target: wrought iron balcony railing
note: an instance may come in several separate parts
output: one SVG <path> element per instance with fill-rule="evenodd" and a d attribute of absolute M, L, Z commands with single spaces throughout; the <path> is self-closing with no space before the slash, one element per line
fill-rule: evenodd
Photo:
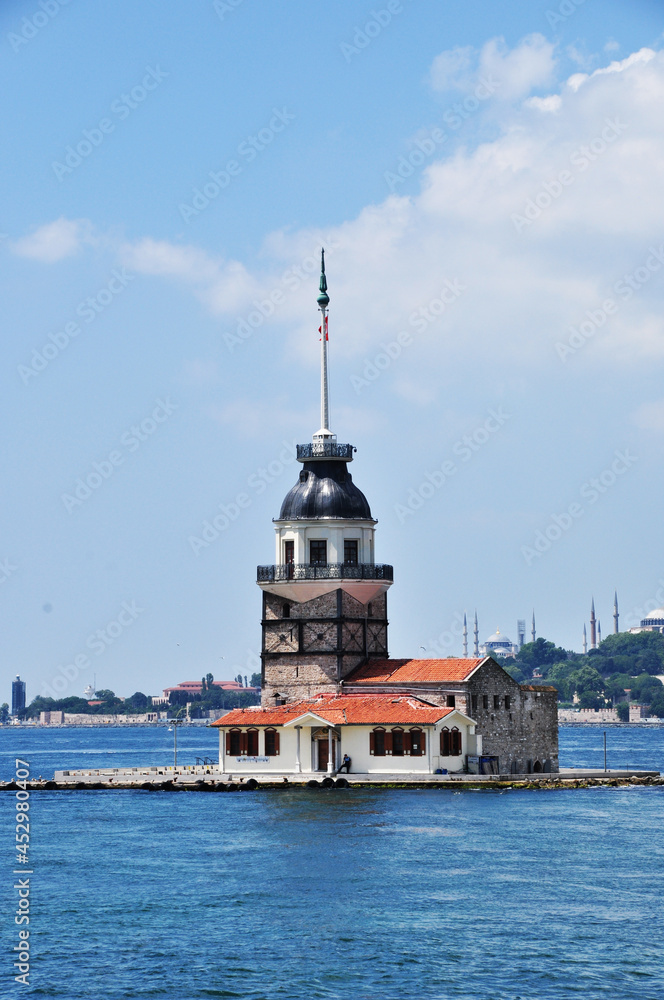
<path fill-rule="evenodd" d="M 300 461 L 323 458 L 338 459 L 352 461 L 354 448 L 351 444 L 342 444 L 334 442 L 314 442 L 310 443 L 297 445 L 297 459 Z"/>
<path fill-rule="evenodd" d="M 367 564 L 349 565 L 341 563 L 319 565 L 313 564 L 285 564 L 257 567 L 257 582 L 279 582 L 303 580 L 343 579 L 352 580 L 382 580 L 393 581 L 393 566 L 385 564 Z"/>

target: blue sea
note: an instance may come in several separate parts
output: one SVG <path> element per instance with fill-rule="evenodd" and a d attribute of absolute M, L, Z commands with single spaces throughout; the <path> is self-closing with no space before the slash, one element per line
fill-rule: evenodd
<path fill-rule="evenodd" d="M 0 995 L 77 998 L 250 998 L 254 1000 L 434 1000 L 561 1000 L 565 998 L 663 999 L 664 786 L 540 791 L 352 790 L 257 791 L 216 794 L 133 791 L 34 792 L 31 796 L 31 974 L 28 988 L 13 982 L 13 946 L 17 943 L 14 838 L 15 795 L 0 794 L 2 901 L 5 946 Z M 32 775 L 50 777 L 56 768 L 172 763 L 172 735 L 165 728 L 36 730 L 0 728 L 0 778 L 13 778 L 15 756 L 29 761 Z M 664 727 L 607 727 L 608 765 L 664 769 Z M 561 729 L 561 764 L 602 766 L 602 730 L 567 727 Z M 216 755 L 216 732 L 183 727 L 178 734 L 179 763 Z"/>

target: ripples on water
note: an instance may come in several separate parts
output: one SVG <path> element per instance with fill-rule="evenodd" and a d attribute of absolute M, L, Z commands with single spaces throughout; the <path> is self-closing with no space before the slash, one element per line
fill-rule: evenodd
<path fill-rule="evenodd" d="M 80 998 L 163 997 L 186 1000 L 211 997 L 304 1000 L 471 998 L 481 1000 L 554 1000 L 562 998 L 660 1000 L 664 995 L 661 900 L 664 849 L 659 845 L 664 799 L 663 788 L 499 792 L 334 790 L 241 793 L 47 792 L 32 795 L 33 879 L 33 993 L 43 997 Z M 147 730 L 32 733 L 0 731 L 1 772 L 6 776 L 11 754 L 19 753 L 49 775 L 55 766 L 109 762 L 109 750 L 124 763 L 165 762 L 171 736 Z M 643 767 L 664 756 L 664 731 L 627 728 L 609 732 L 609 748 L 649 756 Z M 576 757 L 563 763 L 600 763 L 602 732 L 566 729 L 560 743 Z M 184 762 L 212 752 L 216 736 L 206 731 L 187 731 L 178 735 Z M 6 831 L 14 797 L 5 793 L 0 800 Z M 13 867 L 7 834 L 2 844 L 5 873 Z M 5 914 L 14 901 L 5 890 Z"/>

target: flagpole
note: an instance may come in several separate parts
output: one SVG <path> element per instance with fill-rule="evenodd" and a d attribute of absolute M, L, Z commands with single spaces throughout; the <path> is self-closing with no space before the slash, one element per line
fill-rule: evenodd
<path fill-rule="evenodd" d="M 321 431 L 329 433 L 329 410 L 328 377 L 327 336 L 327 308 L 329 301 L 325 271 L 324 248 L 321 252 L 321 264 L 320 291 L 317 301 L 322 315 L 321 332 Z"/>

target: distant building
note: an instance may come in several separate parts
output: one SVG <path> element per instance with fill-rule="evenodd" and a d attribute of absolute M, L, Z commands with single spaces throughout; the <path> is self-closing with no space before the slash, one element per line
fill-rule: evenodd
<path fill-rule="evenodd" d="M 495 633 L 488 638 L 480 647 L 480 655 L 489 656 L 494 654 L 505 658 L 514 658 L 519 651 L 519 645 L 512 642 L 507 636 L 501 635 L 499 628 Z"/>
<path fill-rule="evenodd" d="M 16 675 L 16 680 L 12 682 L 12 705 L 11 714 L 16 715 L 26 707 L 26 683 L 20 679 L 20 675 Z"/>
<path fill-rule="evenodd" d="M 639 626 L 632 627 L 628 631 L 633 634 L 637 634 L 641 632 L 658 632 L 664 635 L 664 608 L 659 608 L 652 611 L 641 621 Z"/>
<path fill-rule="evenodd" d="M 190 695 L 200 695 L 202 692 L 202 681 L 189 681 L 180 683 L 176 686 L 163 689 L 164 702 L 168 703 L 170 700 L 171 693 L 185 694 Z M 229 692 L 235 692 L 244 691 L 256 694 L 260 694 L 260 688 L 242 685 L 236 681 L 212 681 L 212 687 Z M 153 699 L 153 704 L 159 703 L 162 699 Z"/>

